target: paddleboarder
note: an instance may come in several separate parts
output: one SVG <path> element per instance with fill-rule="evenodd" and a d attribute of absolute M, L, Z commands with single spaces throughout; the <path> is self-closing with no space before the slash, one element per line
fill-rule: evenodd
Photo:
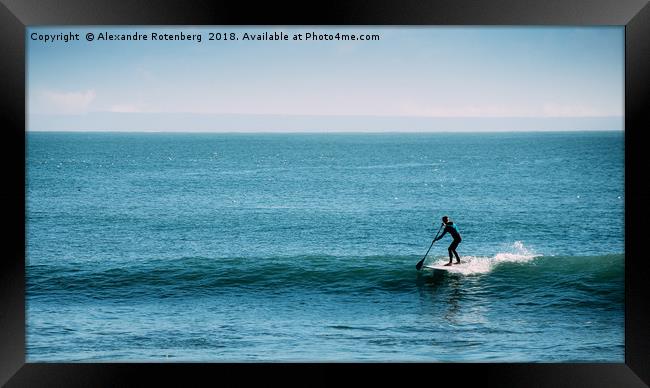
<path fill-rule="evenodd" d="M 449 256 L 449 262 L 444 266 L 451 266 L 454 255 L 456 258 L 456 264 L 461 264 L 460 259 L 456 249 L 462 240 L 461 236 L 457 227 L 452 220 L 449 219 L 448 216 L 443 216 L 442 221 L 444 225 L 444 230 L 442 234 L 438 237 L 433 240 L 434 242 L 441 239 L 447 232 L 452 236 L 453 240 L 448 248 Z"/>

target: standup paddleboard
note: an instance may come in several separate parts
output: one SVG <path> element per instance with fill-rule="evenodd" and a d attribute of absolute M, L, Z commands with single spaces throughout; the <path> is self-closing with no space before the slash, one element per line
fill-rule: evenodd
<path fill-rule="evenodd" d="M 455 263 L 450 266 L 445 266 L 444 263 L 429 265 L 425 265 L 422 267 L 432 269 L 445 271 L 450 272 L 460 272 L 462 271 L 462 267 L 465 262 L 463 261 L 462 260 L 460 264 L 455 264 Z"/>

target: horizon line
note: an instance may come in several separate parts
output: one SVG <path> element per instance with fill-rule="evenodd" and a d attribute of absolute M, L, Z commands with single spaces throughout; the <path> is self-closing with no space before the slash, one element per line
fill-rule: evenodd
<path fill-rule="evenodd" d="M 224 113 L 202 112 L 176 112 L 116 111 L 103 110 L 99 111 L 93 111 L 73 113 L 29 113 L 25 116 L 42 116 L 73 117 L 86 116 L 95 114 L 136 115 L 185 115 L 208 116 L 218 116 L 255 117 L 294 117 L 317 118 L 381 118 L 388 119 L 392 118 L 415 119 L 587 119 L 624 118 L 626 114 L 590 115 L 557 115 L 553 116 L 533 115 L 473 116 L 438 116 L 416 115 L 399 115 L 353 114 L 305 114 L 283 113 Z"/>
<path fill-rule="evenodd" d="M 145 133 L 149 134 L 166 133 L 182 134 L 186 133 L 227 134 L 327 134 L 331 133 L 342 134 L 417 134 L 440 133 L 463 133 L 467 134 L 474 133 L 480 134 L 489 133 L 528 133 L 532 132 L 543 133 L 556 133 L 560 132 L 571 133 L 600 132 L 625 132 L 625 129 L 603 129 L 571 130 L 563 129 L 551 130 L 548 129 L 544 130 L 522 129 L 520 130 L 424 130 L 419 131 L 415 130 L 388 130 L 384 131 L 378 130 L 369 130 L 365 131 L 355 130 L 310 130 L 288 131 L 246 131 L 242 130 L 236 131 L 206 130 L 25 130 L 25 133 L 29 132 L 34 133 Z"/>

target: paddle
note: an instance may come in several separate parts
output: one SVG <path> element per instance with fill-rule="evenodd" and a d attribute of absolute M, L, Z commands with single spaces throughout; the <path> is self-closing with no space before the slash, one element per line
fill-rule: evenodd
<path fill-rule="evenodd" d="M 441 224 L 441 225 L 429 248 L 422 259 L 416 264 L 416 270 L 420 270 L 422 266 L 424 261 L 428 254 L 433 244 L 436 240 L 440 231 L 444 225 L 445 224 Z"/>

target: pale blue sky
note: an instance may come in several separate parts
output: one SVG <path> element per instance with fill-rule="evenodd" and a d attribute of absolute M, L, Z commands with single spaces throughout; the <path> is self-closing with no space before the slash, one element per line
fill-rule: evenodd
<path fill-rule="evenodd" d="M 390 27 L 386 28 L 340 27 L 128 27 L 112 28 L 94 27 L 64 28 L 42 27 L 27 29 L 28 130 L 172 130 L 205 131 L 396 130 L 512 130 L 623 129 L 624 93 L 624 27 Z M 208 32 L 260 33 L 282 31 L 290 35 L 307 32 L 380 34 L 380 41 L 331 41 L 208 41 Z M 190 41 L 100 41 L 86 42 L 86 32 L 101 33 L 169 33 L 202 34 L 202 42 Z M 45 34 L 79 32 L 81 41 L 69 43 L 32 41 L 31 33 Z"/>

